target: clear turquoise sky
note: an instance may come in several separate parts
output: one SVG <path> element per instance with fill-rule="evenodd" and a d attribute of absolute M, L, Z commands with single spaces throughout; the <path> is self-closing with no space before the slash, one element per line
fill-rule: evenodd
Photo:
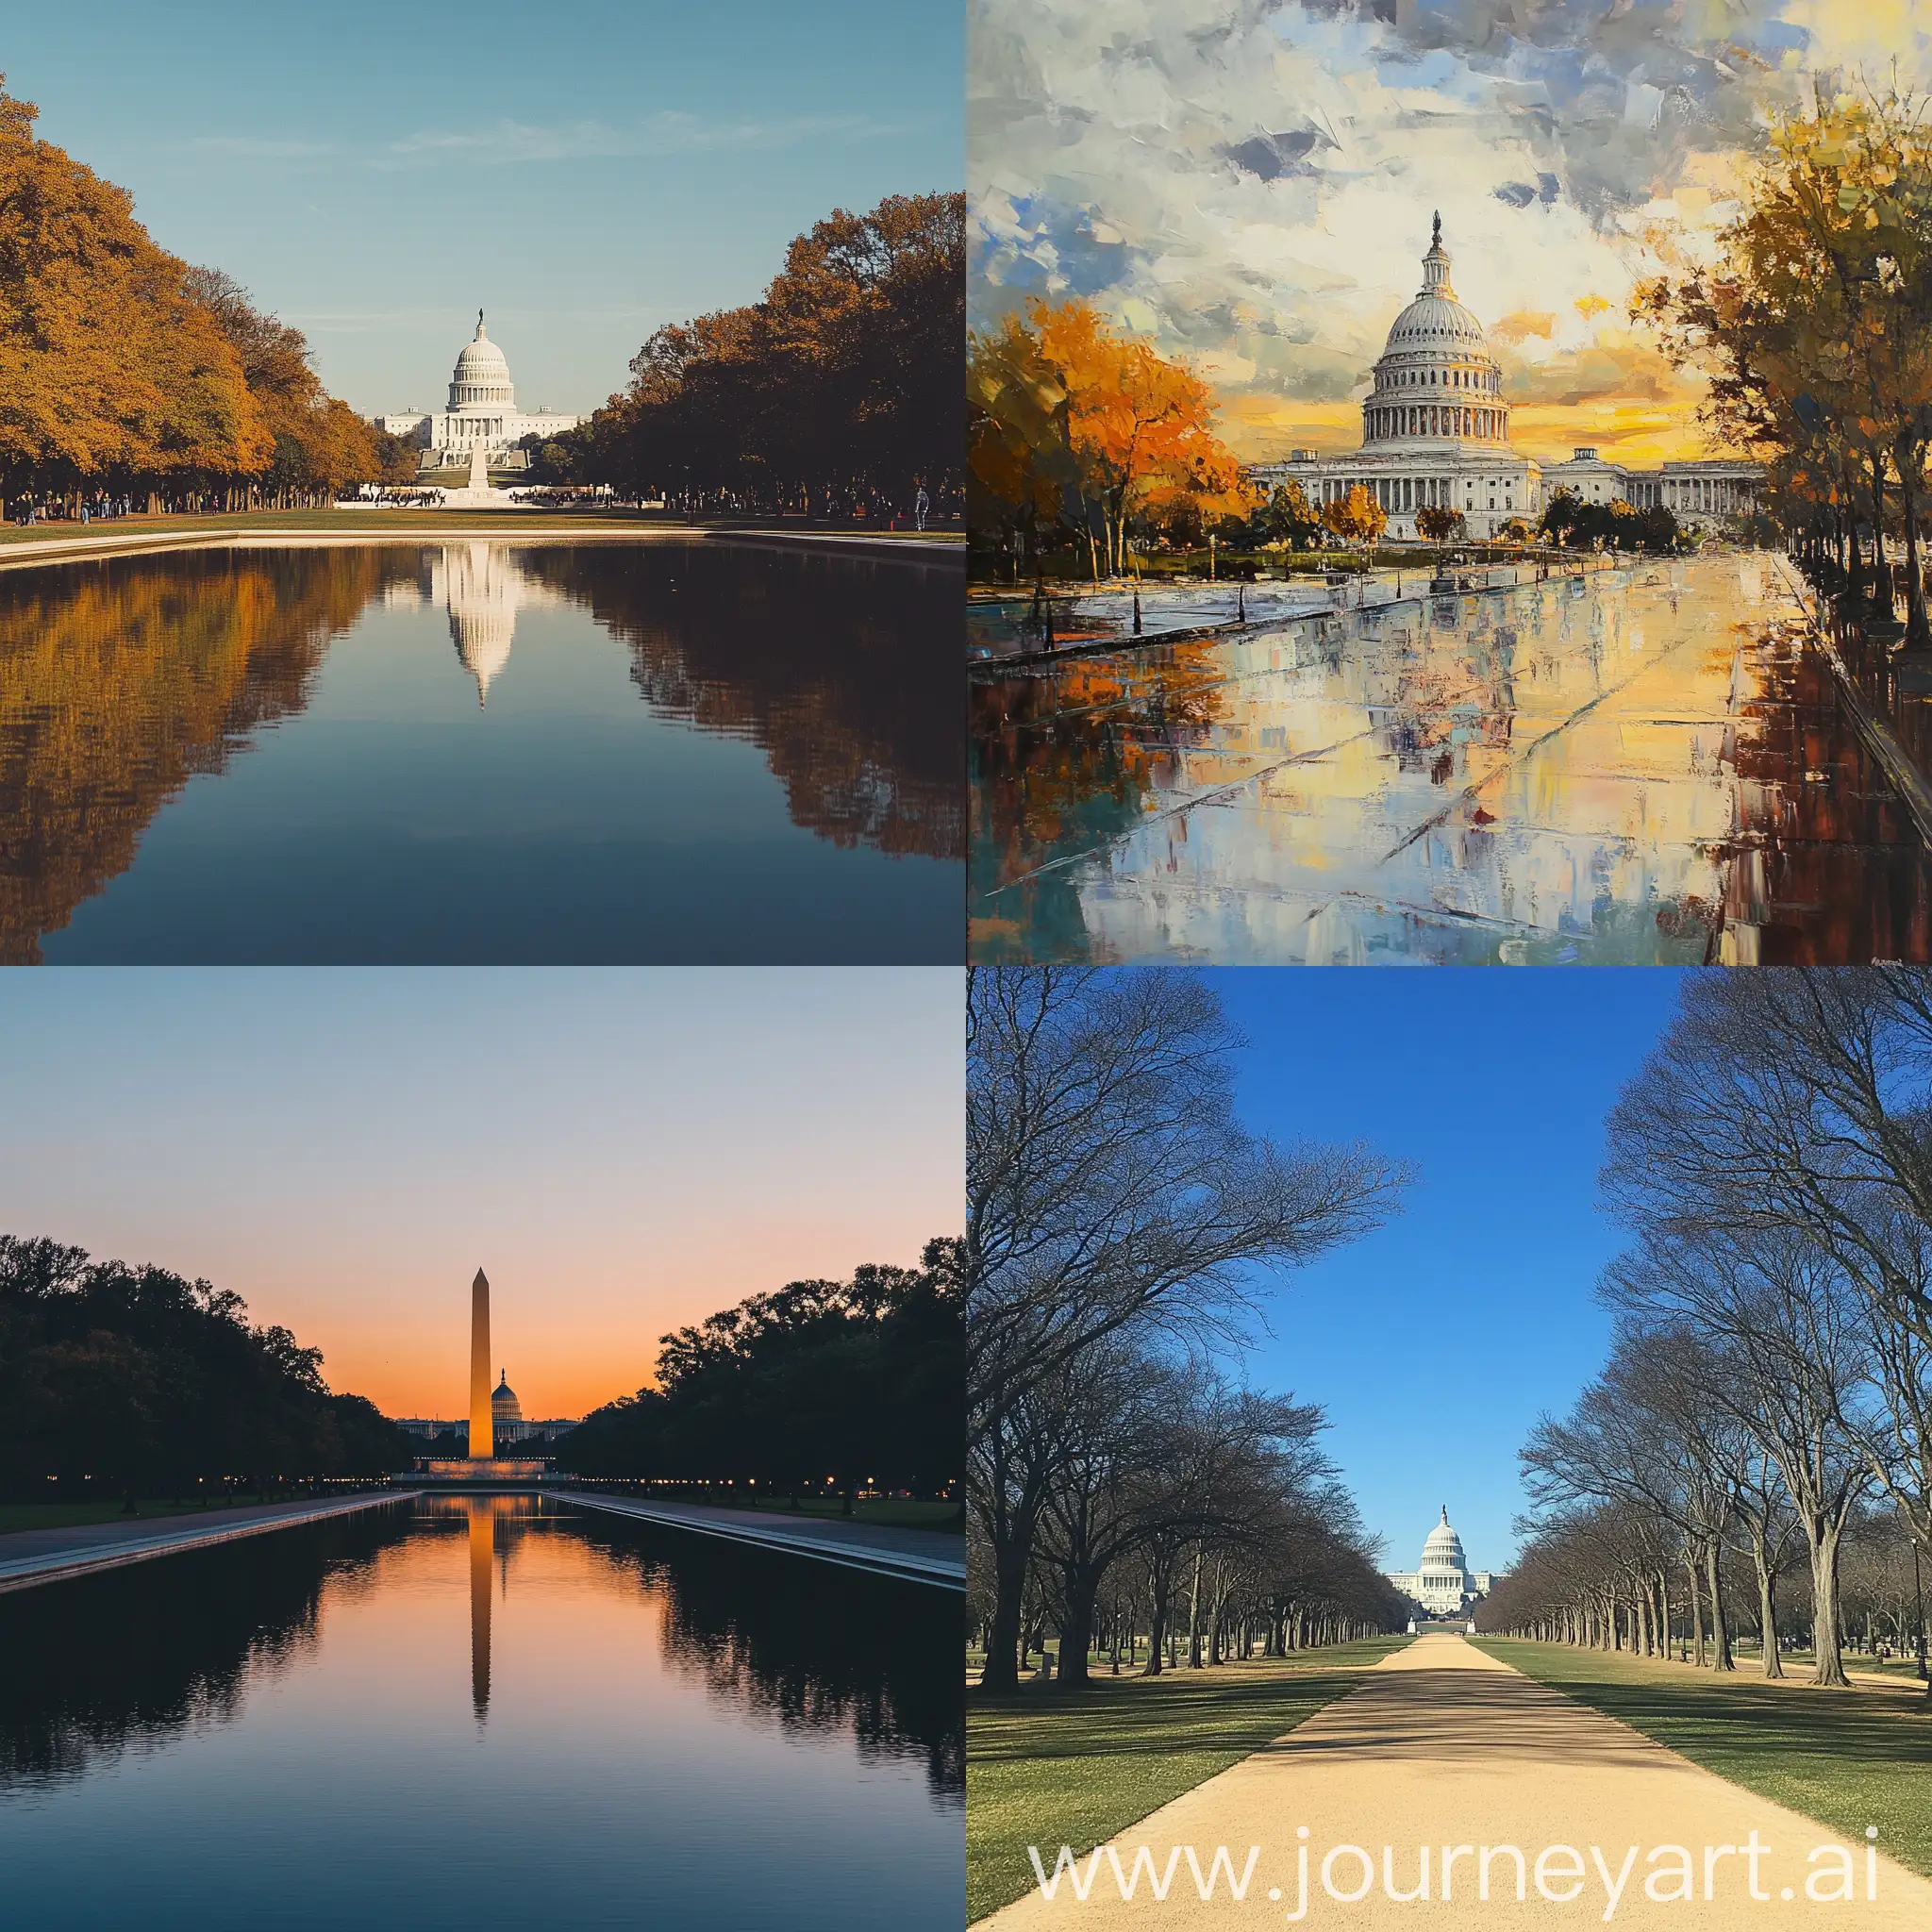
<path fill-rule="evenodd" d="M 54 1237 L 101 1257 L 157 1263 L 242 1292 L 256 1322 L 284 1324 L 323 1351 L 331 1386 L 369 1395 L 392 1414 L 459 1414 L 466 1398 L 470 1278 L 480 1264 L 493 1284 L 492 1340 L 530 1416 L 575 1415 L 642 1384 L 661 1333 L 794 1278 L 845 1275 L 865 1260 L 915 1264 L 925 1239 L 960 1230 L 963 1165 L 962 973 L 949 969 L 304 970 L 76 969 L 0 974 L 0 1232 Z"/>
<path fill-rule="evenodd" d="M 1273 1298 L 1273 1332 L 1248 1360 L 1249 1379 L 1324 1404 L 1334 1425 L 1327 1440 L 1392 1568 L 1412 1568 L 1439 1507 L 1446 1503 L 1473 1566 L 1502 1569 L 1515 1549 L 1509 1523 L 1522 1507 L 1515 1454 L 1540 1409 L 1562 1410 L 1602 1363 L 1609 1324 L 1590 1299 L 1596 1274 L 1619 1245 L 1618 1231 L 1596 1207 L 1604 1117 L 1674 1013 L 1681 974 L 1647 968 L 1575 970 L 1242 970 L 1210 975 L 1252 1047 L 1240 1059 L 1242 1117 L 1278 1138 L 1360 1139 L 1419 1170 L 1405 1210 L 1382 1231 L 1286 1279 Z"/>
<path fill-rule="evenodd" d="M 40 106 L 39 133 L 135 194 L 137 212 L 164 247 L 236 275 L 265 306 L 307 331 L 327 385 L 362 411 L 442 407 L 452 361 L 484 306 L 525 404 L 585 411 L 624 384 L 627 359 L 657 325 L 758 298 L 791 238 L 836 206 L 868 208 L 889 192 L 958 190 L 963 179 L 963 17 L 958 0 L 740 0 L 728 7 L 668 0 L 576 0 L 548 7 L 496 0 L 343 0 L 321 8 L 242 0 L 87 0 L 87 4 L 8 7 L 0 56 L 8 92 Z"/>

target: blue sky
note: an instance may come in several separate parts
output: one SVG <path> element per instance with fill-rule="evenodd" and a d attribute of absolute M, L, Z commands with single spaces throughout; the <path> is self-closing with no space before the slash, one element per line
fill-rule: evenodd
<path fill-rule="evenodd" d="M 1277 1139 L 1362 1140 L 1418 1170 L 1404 1210 L 1383 1230 L 1276 1284 L 1271 1328 L 1247 1361 L 1249 1381 L 1324 1404 L 1334 1424 L 1327 1439 L 1373 1531 L 1386 1539 L 1388 1567 L 1411 1568 L 1439 1507 L 1446 1503 L 1473 1566 L 1502 1569 L 1515 1547 L 1509 1524 L 1522 1507 L 1515 1454 L 1539 1411 L 1562 1409 L 1602 1363 L 1609 1324 L 1591 1300 L 1595 1274 L 1619 1245 L 1616 1229 L 1596 1207 L 1603 1118 L 1674 1015 L 1682 974 L 1666 970 L 1378 972 L 1297 969 L 1226 971 L 1209 976 L 1251 1046 L 1239 1059 L 1241 1117 Z"/>
<path fill-rule="evenodd" d="M 963 21 L 958 0 L 741 0 L 729 8 L 664 0 L 582 0 L 544 8 L 498 0 L 343 0 L 324 9 L 231 0 L 91 0 L 89 5 L 9 8 L 1 60 L 9 92 L 40 107 L 39 133 L 135 195 L 137 212 L 161 244 L 193 262 L 222 266 L 309 338 L 323 379 L 361 411 L 441 407 L 454 358 L 484 306 L 525 404 L 584 411 L 624 385 L 627 359 L 657 325 L 758 298 L 791 238 L 836 206 L 868 208 L 888 193 L 958 190 L 963 179 Z"/>

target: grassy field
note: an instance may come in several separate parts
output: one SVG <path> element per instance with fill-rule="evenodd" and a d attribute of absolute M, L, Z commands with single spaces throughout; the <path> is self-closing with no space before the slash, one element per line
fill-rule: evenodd
<path fill-rule="evenodd" d="M 1916 1682 L 1828 1691 L 1797 1680 L 1767 1681 L 1746 1670 L 1725 1678 L 1675 1664 L 1518 1640 L 1477 1638 L 1475 1646 L 1633 1728 L 1721 1776 L 1857 1839 L 1874 1824 L 1890 1857 L 1932 1876 L 1932 1721 Z"/>
<path fill-rule="evenodd" d="M 968 1919 L 975 1921 L 1024 1893 L 1034 1883 L 1026 1847 L 1038 1843 L 1048 1866 L 1062 1842 L 1083 1853 L 1306 1721 L 1315 1711 L 1357 1687 L 1362 1672 L 1410 1641 L 1397 1636 L 1302 1654 L 1297 1659 L 1237 1662 L 1204 1671 L 1182 1669 L 1155 1677 L 1101 1677 L 1083 1694 L 1062 1695 L 1056 1685 L 1025 1689 L 1011 1697 L 968 1697 Z"/>

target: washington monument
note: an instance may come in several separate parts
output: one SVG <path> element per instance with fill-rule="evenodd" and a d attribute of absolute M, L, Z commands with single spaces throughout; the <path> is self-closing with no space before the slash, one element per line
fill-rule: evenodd
<path fill-rule="evenodd" d="M 472 1459 L 490 1459 L 494 1454 L 491 1378 L 490 1372 L 491 1357 L 490 1325 L 489 1282 L 479 1267 L 473 1284 L 472 1341 L 469 1409 L 469 1455 Z"/>

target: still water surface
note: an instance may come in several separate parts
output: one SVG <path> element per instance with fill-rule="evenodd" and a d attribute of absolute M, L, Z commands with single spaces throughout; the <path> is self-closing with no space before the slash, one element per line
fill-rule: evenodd
<path fill-rule="evenodd" d="M 958 1597 L 521 1497 L 441 1497 L 0 1597 L 0 1926 L 214 1931 L 265 1928 L 566 1926 L 950 1932 L 963 1923 L 963 1733 Z"/>
<path fill-rule="evenodd" d="M 1237 634 L 1100 652 L 1026 668 L 974 667 L 972 945 L 977 957 L 1242 963 L 1815 963 L 1932 958 L 1932 857 L 1863 743 L 1803 625 L 1780 558 L 1745 553 L 1637 566 L 1484 592 L 1407 598 L 1313 616 L 1271 616 Z"/>
<path fill-rule="evenodd" d="M 0 575 L 0 960 L 199 962 L 954 962 L 960 949 L 964 776 L 958 705 L 959 575 L 957 567 L 859 560 L 744 544 L 673 542 L 400 543 L 195 552 L 75 563 Z"/>

